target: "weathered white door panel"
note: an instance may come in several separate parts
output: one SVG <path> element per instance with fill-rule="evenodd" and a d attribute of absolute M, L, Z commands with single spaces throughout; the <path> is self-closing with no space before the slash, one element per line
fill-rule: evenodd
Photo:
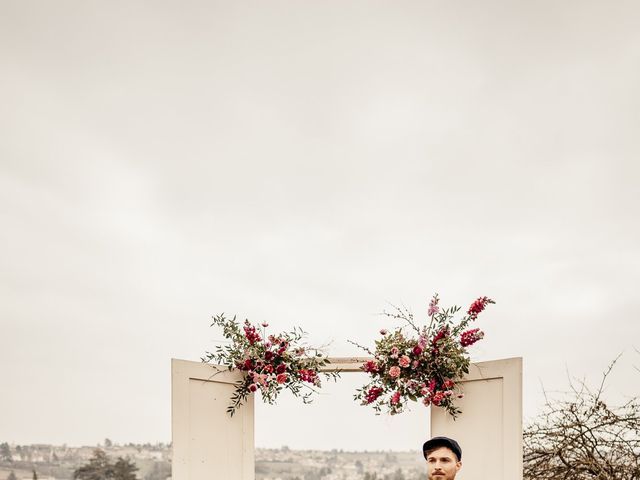
<path fill-rule="evenodd" d="M 215 375 L 216 370 L 212 366 L 202 363 L 172 359 L 172 439 L 173 445 L 172 480 L 254 480 L 254 413 L 253 396 L 231 417 L 225 412 L 234 389 L 233 384 L 241 378 L 241 373 L 224 371 Z"/>
<path fill-rule="evenodd" d="M 464 397 L 456 402 L 463 412 L 455 421 L 441 408 L 431 408 L 431 436 L 446 436 L 456 439 L 461 445 L 463 452 L 463 467 L 455 480 L 522 480 L 522 358 L 512 358 L 503 360 L 475 363 L 470 366 L 470 371 L 463 381 Z"/>

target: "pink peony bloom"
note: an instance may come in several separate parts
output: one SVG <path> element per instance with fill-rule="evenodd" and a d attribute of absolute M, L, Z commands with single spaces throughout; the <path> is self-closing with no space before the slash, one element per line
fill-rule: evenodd
<path fill-rule="evenodd" d="M 391 377 L 396 378 L 400 376 L 401 372 L 400 367 L 396 366 L 392 366 L 389 370 L 389 374 Z"/>
<path fill-rule="evenodd" d="M 405 355 L 399 359 L 399 365 L 404 368 L 408 367 L 410 365 L 411 361 L 409 357 Z"/>

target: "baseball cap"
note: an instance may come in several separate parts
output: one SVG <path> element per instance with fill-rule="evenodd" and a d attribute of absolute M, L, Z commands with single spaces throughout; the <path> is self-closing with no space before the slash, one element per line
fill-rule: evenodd
<path fill-rule="evenodd" d="M 462 451 L 460 446 L 457 441 L 447 437 L 442 436 L 438 436 L 432 438 L 424 443 L 422 448 L 423 454 L 426 460 L 426 451 L 435 448 L 442 447 L 446 447 L 450 449 L 457 457 L 458 461 L 460 461 L 462 457 Z"/>

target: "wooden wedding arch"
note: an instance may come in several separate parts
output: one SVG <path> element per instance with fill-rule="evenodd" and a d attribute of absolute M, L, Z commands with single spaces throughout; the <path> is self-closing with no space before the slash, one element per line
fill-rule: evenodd
<path fill-rule="evenodd" d="M 234 389 L 234 384 L 241 376 L 240 372 L 227 370 L 212 377 L 212 365 L 183 360 L 172 359 L 172 441 L 173 447 L 172 480 L 254 480 L 254 400 L 252 396 L 231 418 L 225 411 Z M 456 438 L 464 448 L 463 468 L 456 480 L 522 480 L 522 358 L 510 358 L 471 364 L 469 372 L 462 381 L 465 397 L 457 402 L 463 412 L 455 421 L 440 408 L 431 408 L 431 436 L 444 435 Z M 342 372 L 361 372 L 360 366 L 370 358 L 351 357 L 347 358 L 330 358 L 330 363 L 324 367 L 325 371 L 338 369 Z"/>

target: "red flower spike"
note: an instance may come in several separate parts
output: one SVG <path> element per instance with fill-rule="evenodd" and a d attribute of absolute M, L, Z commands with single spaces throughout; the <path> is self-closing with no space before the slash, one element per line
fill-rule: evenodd
<path fill-rule="evenodd" d="M 480 297 L 470 305 L 468 312 L 467 312 L 471 319 L 475 320 L 480 313 L 485 309 L 486 305 L 495 303 L 494 301 L 485 296 L 484 297 Z"/>
<path fill-rule="evenodd" d="M 460 338 L 460 343 L 462 347 L 467 347 L 472 345 L 484 337 L 484 333 L 478 328 L 476 328 L 463 332 Z"/>

